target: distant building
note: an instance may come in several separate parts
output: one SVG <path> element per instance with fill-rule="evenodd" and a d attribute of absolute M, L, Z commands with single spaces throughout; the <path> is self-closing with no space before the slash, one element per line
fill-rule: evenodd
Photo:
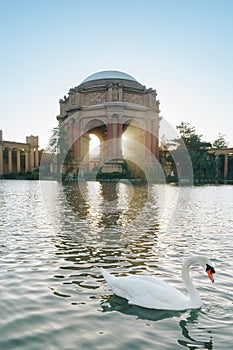
<path fill-rule="evenodd" d="M 217 175 L 227 181 L 228 180 L 233 180 L 233 148 L 215 148 L 217 149 L 212 149 L 207 152 L 214 154 L 215 156 L 217 168 Z"/>
<path fill-rule="evenodd" d="M 31 135 L 26 137 L 26 143 L 7 141 L 3 139 L 3 133 L 0 129 L 0 175 L 12 173 L 25 173 L 39 167 L 39 143 L 38 136 Z"/>

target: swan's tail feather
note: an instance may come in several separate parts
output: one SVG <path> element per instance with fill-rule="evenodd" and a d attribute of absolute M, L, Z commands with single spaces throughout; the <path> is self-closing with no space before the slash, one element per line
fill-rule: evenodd
<path fill-rule="evenodd" d="M 112 282 L 114 281 L 116 277 L 112 275 L 102 268 L 101 267 L 101 272 L 106 282 L 111 286 Z"/>

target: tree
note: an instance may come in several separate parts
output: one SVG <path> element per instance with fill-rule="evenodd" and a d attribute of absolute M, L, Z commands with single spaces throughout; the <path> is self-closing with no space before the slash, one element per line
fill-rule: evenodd
<path fill-rule="evenodd" d="M 223 148 L 227 148 L 229 144 L 226 140 L 225 137 L 225 135 L 224 135 L 219 132 L 218 137 L 213 143 L 213 145 L 212 143 L 213 148 L 219 148 L 217 149 L 221 148 L 219 149 Z"/>
<path fill-rule="evenodd" d="M 191 161 L 193 169 L 194 179 L 195 182 L 214 182 L 216 175 L 216 166 L 214 157 L 207 152 L 211 147 L 211 142 L 206 142 L 201 140 L 202 136 L 197 134 L 195 128 L 188 123 L 182 122 L 177 128 L 180 134 L 180 139 L 175 139 L 174 141 L 177 146 L 176 151 L 178 153 L 183 143 L 188 151 Z"/>
<path fill-rule="evenodd" d="M 49 151 L 55 155 L 56 155 L 57 163 L 57 173 L 59 174 L 61 170 L 61 166 L 65 166 L 65 174 L 67 174 L 74 169 L 71 165 L 73 160 L 73 154 L 71 149 L 69 149 L 68 138 L 67 130 L 61 125 L 57 126 L 59 127 L 54 127 L 52 130 L 52 134 L 50 138 L 49 145 Z"/>

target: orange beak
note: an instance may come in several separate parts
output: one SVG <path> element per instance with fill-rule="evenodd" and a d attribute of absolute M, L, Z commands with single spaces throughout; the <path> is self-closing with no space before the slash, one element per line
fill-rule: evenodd
<path fill-rule="evenodd" d="M 212 283 L 214 282 L 214 277 L 212 272 L 209 268 L 207 271 L 208 276 Z"/>

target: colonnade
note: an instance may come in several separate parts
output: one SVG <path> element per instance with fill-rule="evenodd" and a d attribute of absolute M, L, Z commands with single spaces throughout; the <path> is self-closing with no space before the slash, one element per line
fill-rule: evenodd
<path fill-rule="evenodd" d="M 38 145 L 31 145 L 27 143 L 19 143 L 7 141 L 0 141 L 0 175 L 11 173 L 17 173 L 21 172 L 26 173 L 27 171 L 31 171 L 39 166 L 39 156 Z"/>
<path fill-rule="evenodd" d="M 120 115 L 102 116 L 102 120 L 93 117 L 83 128 L 81 118 L 69 118 L 65 126 L 68 138 L 69 148 L 73 150 L 73 155 L 78 163 L 82 161 L 84 157 L 88 162 L 89 144 L 89 134 L 94 133 L 100 138 L 100 159 L 104 158 L 112 159 L 124 157 L 122 147 L 122 137 L 124 132 L 129 128 L 131 131 L 125 134 L 129 142 L 134 141 L 143 146 L 142 150 L 147 151 L 146 156 L 152 154 L 157 158 L 159 157 L 158 150 L 159 152 L 158 141 L 158 119 L 154 119 L 148 120 L 144 128 L 140 127 L 136 122 L 131 124 L 132 118 L 130 121 Z M 133 147 L 133 143 L 131 143 L 131 147 Z"/>
<path fill-rule="evenodd" d="M 228 176 L 228 160 L 229 156 L 230 155 L 226 154 L 224 156 L 224 178 L 227 178 Z"/>
<path fill-rule="evenodd" d="M 229 176 L 229 161 L 230 157 L 233 157 L 233 148 L 226 148 L 222 149 L 213 149 L 209 151 L 209 153 L 213 153 L 215 156 L 216 161 L 217 163 L 218 157 L 223 156 L 224 158 L 223 171 L 223 175 L 224 179 L 227 179 Z"/>

